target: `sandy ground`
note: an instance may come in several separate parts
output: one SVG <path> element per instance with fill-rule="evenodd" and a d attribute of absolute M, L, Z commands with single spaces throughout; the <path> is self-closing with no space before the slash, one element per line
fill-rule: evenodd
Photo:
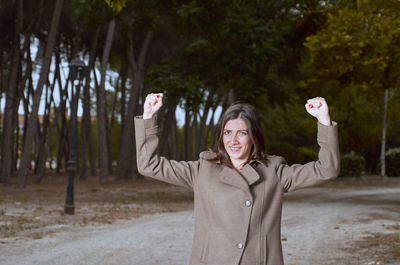
<path fill-rule="evenodd" d="M 365 185 L 357 182 L 349 185 L 344 181 L 321 187 L 306 189 L 285 195 L 282 224 L 282 241 L 285 261 L 286 265 L 345 265 L 349 264 L 372 265 L 400 265 L 400 182 L 398 181 L 375 185 Z M 0 249 L 0 264 L 39 264 L 43 265 L 60 264 L 119 264 L 134 265 L 138 264 L 161 265 L 188 265 L 193 229 L 193 213 L 190 209 L 184 211 L 150 214 L 146 214 L 136 218 L 117 220 L 107 224 L 95 224 L 75 225 L 68 223 L 44 226 L 35 230 L 43 235 L 37 238 L 33 237 L 9 236 L 1 240 Z"/>

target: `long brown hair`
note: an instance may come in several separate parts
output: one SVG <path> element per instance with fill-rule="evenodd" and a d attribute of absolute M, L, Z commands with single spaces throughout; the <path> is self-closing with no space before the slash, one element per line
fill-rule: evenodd
<path fill-rule="evenodd" d="M 249 157 L 247 161 L 254 160 L 256 159 L 265 162 L 267 161 L 267 156 L 265 148 L 265 142 L 264 137 L 262 133 L 260 122 L 260 117 L 258 113 L 254 107 L 248 104 L 239 103 L 230 106 L 223 114 L 220 121 L 218 126 L 217 137 L 217 144 L 215 152 L 217 157 L 209 160 L 214 161 L 219 161 L 225 165 L 233 168 L 233 165 L 230 159 L 229 155 L 225 149 L 223 141 L 223 134 L 226 123 L 230 120 L 239 118 L 243 119 L 246 123 L 248 127 L 249 131 L 249 136 L 253 144 Z"/>

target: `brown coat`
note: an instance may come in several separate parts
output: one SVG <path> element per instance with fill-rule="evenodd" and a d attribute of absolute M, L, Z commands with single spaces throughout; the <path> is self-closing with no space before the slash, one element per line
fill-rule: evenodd
<path fill-rule="evenodd" d="M 282 157 L 274 156 L 269 156 L 267 164 L 256 161 L 252 161 L 243 167 L 240 172 L 216 162 L 211 162 L 206 159 L 214 156 L 213 152 L 204 152 L 200 154 L 199 160 L 190 162 L 169 160 L 157 155 L 158 138 L 157 134 L 158 130 L 155 118 L 146 120 L 136 117 L 135 122 L 138 169 L 142 175 L 150 177 L 176 185 L 184 186 L 194 191 L 194 207 L 195 223 L 190 265 L 252 265 L 259 264 L 278 265 L 283 264 L 283 259 L 281 243 L 281 225 L 282 197 L 285 192 L 320 184 L 336 177 L 339 172 L 340 163 L 338 146 L 337 125 L 327 126 L 318 123 L 319 160 L 302 165 L 297 164 L 288 166 Z"/>

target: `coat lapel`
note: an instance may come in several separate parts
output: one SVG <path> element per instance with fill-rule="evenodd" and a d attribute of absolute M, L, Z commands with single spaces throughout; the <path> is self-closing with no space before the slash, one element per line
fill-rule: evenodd
<path fill-rule="evenodd" d="M 224 167 L 220 173 L 219 176 L 220 181 L 229 185 L 231 185 L 243 190 L 248 193 L 251 194 L 249 186 L 256 182 L 256 181 L 260 178 L 257 172 L 248 164 L 246 164 L 240 172 L 244 177 L 241 176 L 235 169 L 225 166 Z M 246 179 L 243 178 L 245 177 Z"/>
<path fill-rule="evenodd" d="M 250 186 L 256 182 L 260 179 L 260 177 L 258 173 L 250 164 L 247 164 L 242 168 L 241 173 L 247 181 L 249 186 Z"/>

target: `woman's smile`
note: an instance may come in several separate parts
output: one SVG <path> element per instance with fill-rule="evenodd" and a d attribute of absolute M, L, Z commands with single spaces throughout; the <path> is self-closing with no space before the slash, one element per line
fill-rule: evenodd
<path fill-rule="evenodd" d="M 242 147 L 236 146 L 232 146 L 230 147 L 231 151 L 235 153 L 240 152 L 241 148 Z"/>

